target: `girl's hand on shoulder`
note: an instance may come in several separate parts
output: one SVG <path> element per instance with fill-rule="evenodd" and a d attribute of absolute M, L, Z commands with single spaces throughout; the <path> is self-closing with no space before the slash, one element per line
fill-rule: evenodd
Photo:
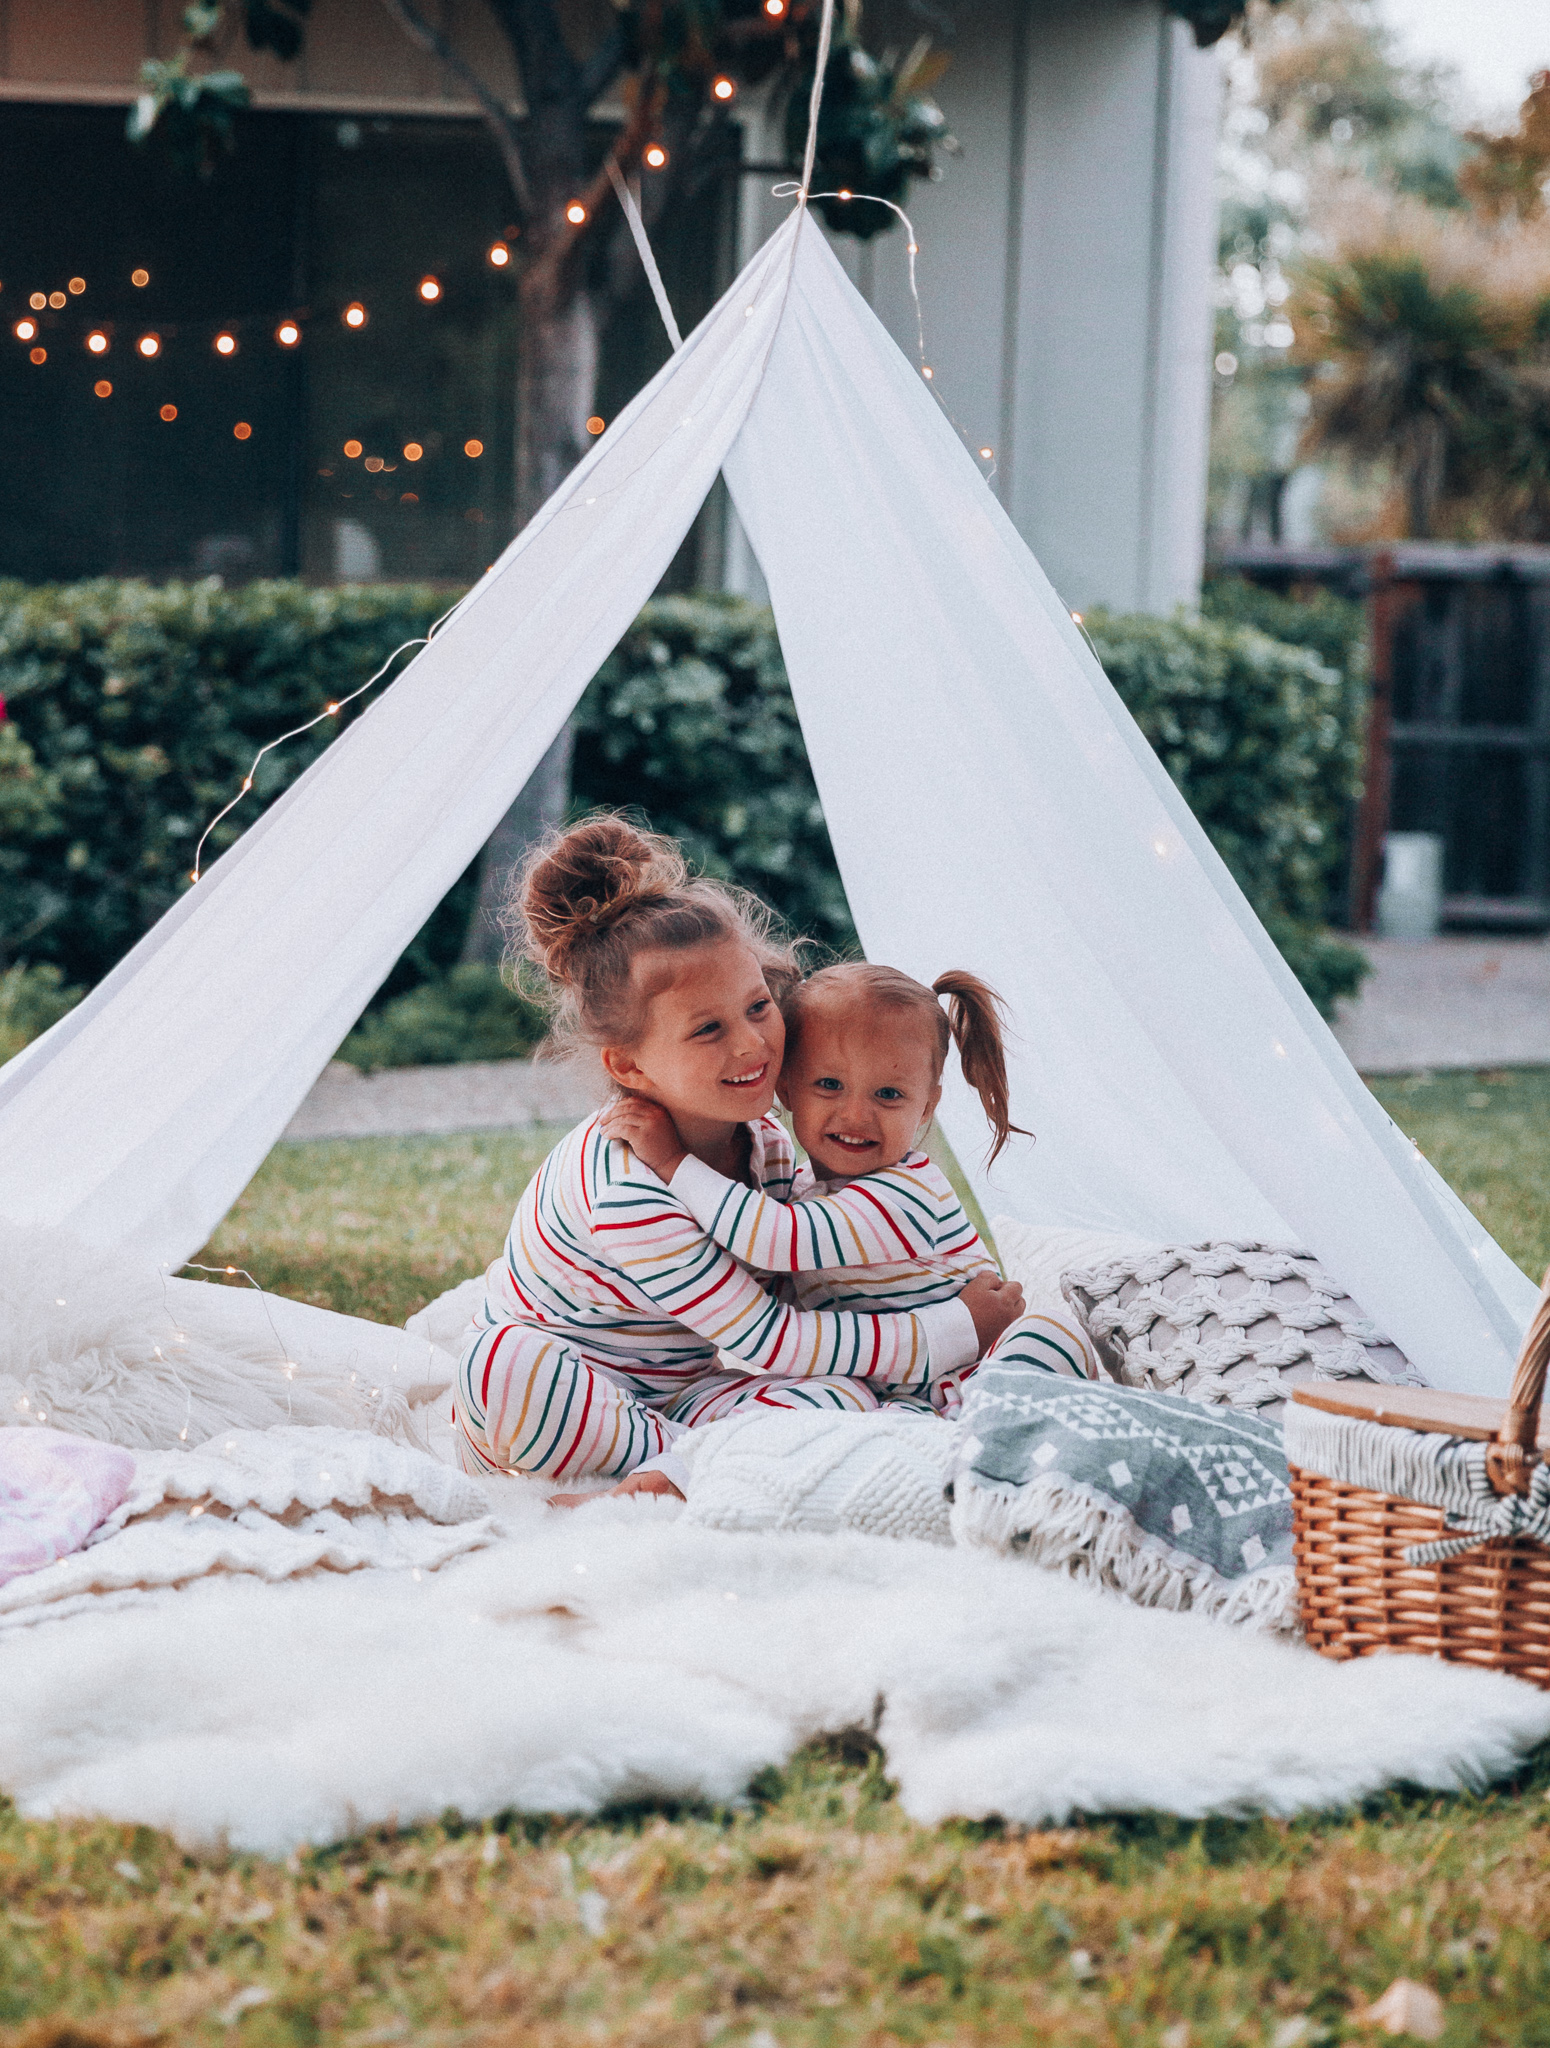
<path fill-rule="evenodd" d="M 669 1182 L 687 1154 L 672 1118 L 666 1109 L 640 1096 L 626 1096 L 606 1107 L 599 1126 L 606 1137 L 626 1143 L 639 1159 L 665 1183 Z"/>

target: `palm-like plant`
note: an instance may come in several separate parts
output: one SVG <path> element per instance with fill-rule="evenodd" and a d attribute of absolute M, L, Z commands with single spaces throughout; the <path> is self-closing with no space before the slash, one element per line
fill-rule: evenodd
<path fill-rule="evenodd" d="M 1480 487 L 1482 462 L 1514 400 L 1510 323 L 1503 311 L 1470 285 L 1436 280 L 1416 253 L 1367 252 L 1307 266 L 1302 310 L 1325 374 L 1310 385 L 1311 409 L 1304 437 L 1304 452 L 1340 452 L 1362 462 L 1388 461 L 1402 485 L 1409 536 L 1431 538 L 1443 503 L 1471 495 Z"/>

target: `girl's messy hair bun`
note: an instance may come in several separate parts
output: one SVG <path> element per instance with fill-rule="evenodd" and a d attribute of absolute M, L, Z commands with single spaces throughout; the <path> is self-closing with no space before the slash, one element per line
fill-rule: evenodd
<path fill-rule="evenodd" d="M 670 838 L 640 829 L 620 814 L 603 814 L 553 835 L 530 855 L 521 872 L 518 900 L 520 934 L 525 954 L 552 982 L 567 984 L 572 957 L 622 921 L 649 908 L 660 907 L 686 890 L 691 879 L 679 848 Z"/>
<path fill-rule="evenodd" d="M 774 912 L 745 892 L 692 875 L 675 840 L 647 830 L 620 813 L 601 813 L 551 835 L 534 849 L 517 873 L 505 921 L 518 960 L 540 971 L 556 1004 L 555 1035 L 558 1040 L 621 1048 L 637 1042 L 644 1024 L 646 993 L 632 984 L 632 962 L 646 949 L 675 951 L 725 938 L 739 938 L 756 954 L 772 994 L 779 1000 L 798 973 L 795 950 L 782 936 Z"/>

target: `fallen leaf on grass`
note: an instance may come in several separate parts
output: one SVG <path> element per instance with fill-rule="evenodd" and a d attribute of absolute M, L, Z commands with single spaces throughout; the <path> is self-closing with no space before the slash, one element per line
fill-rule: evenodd
<path fill-rule="evenodd" d="M 1390 2035 L 1408 2035 L 1430 2043 L 1440 2039 L 1444 2030 L 1444 2009 L 1438 1996 L 1428 1987 L 1412 1980 L 1401 1978 L 1395 1980 L 1381 1997 L 1371 2005 L 1361 2017 L 1366 2024 L 1379 2026 Z"/>
<path fill-rule="evenodd" d="M 267 1987 L 252 1985 L 239 1990 L 234 1996 L 215 2016 L 222 2026 L 231 2026 L 237 2023 L 246 2012 L 271 2000 L 274 1995 Z"/>

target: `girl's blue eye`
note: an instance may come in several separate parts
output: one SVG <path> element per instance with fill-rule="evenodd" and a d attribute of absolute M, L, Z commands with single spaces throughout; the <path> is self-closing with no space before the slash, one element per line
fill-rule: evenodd
<path fill-rule="evenodd" d="M 829 1092 L 841 1090 L 842 1084 L 836 1077 L 821 1077 L 815 1081 L 814 1086 L 821 1090 Z"/>
<path fill-rule="evenodd" d="M 883 1087 L 876 1091 L 879 1100 L 889 1101 L 904 1100 L 903 1091 L 892 1087 Z"/>

